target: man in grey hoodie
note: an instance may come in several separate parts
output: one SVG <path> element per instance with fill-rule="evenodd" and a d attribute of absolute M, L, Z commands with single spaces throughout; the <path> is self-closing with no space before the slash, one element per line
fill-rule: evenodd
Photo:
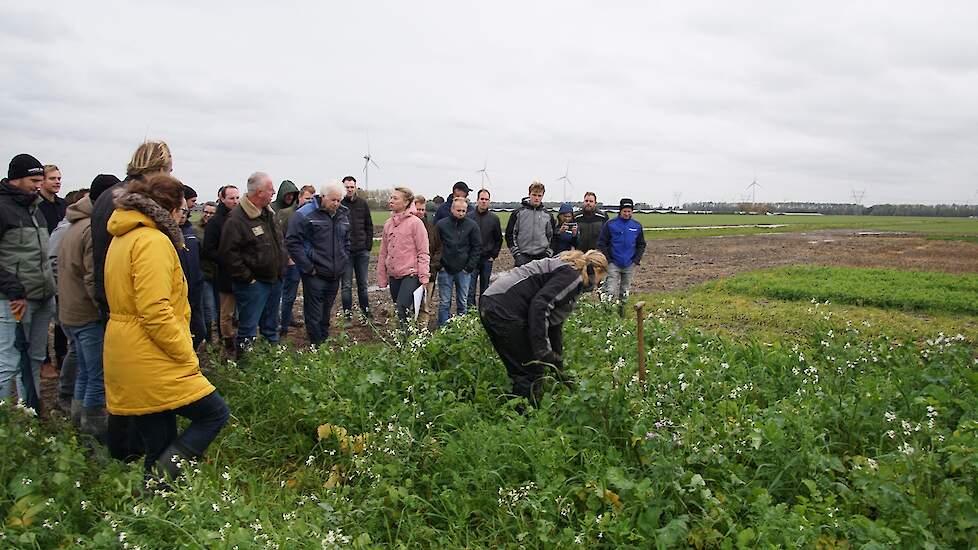
<path fill-rule="evenodd" d="M 507 224 L 505 235 L 506 242 L 512 253 L 516 268 L 531 261 L 552 256 L 550 245 L 554 231 L 555 222 L 553 216 L 543 207 L 543 199 L 545 192 L 545 185 L 535 180 L 529 187 L 529 196 L 523 199 L 522 206 L 512 213 Z"/>

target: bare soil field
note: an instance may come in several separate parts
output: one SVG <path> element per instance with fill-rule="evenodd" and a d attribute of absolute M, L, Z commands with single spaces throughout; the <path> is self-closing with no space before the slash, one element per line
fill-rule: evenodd
<path fill-rule="evenodd" d="M 827 230 L 801 233 L 787 233 L 659 240 L 651 240 L 642 266 L 632 285 L 632 292 L 648 292 L 681 290 L 704 282 L 757 269 L 801 264 L 934 271 L 958 274 L 978 272 L 978 244 L 958 241 L 942 241 L 898 234 L 863 234 L 853 231 Z"/>
<path fill-rule="evenodd" d="M 933 240 L 902 234 L 865 234 L 855 231 L 827 230 L 801 233 L 777 233 L 753 235 L 649 240 L 644 260 L 633 281 L 632 293 L 677 291 L 708 281 L 731 276 L 741 272 L 764 268 L 803 264 L 938 271 L 950 273 L 978 273 L 978 243 Z M 356 341 L 376 340 L 376 329 L 385 332 L 397 325 L 392 319 L 394 309 L 387 289 L 370 293 L 371 304 L 375 312 L 375 328 L 364 327 L 357 323 L 345 332 Z M 512 268 L 513 260 L 505 246 L 493 272 L 497 273 Z M 305 345 L 304 329 L 293 329 L 290 339 L 298 345 Z M 375 284 L 376 262 L 376 256 L 371 261 L 371 283 Z M 301 298 L 296 305 L 296 313 L 301 317 Z M 333 333 L 344 329 L 334 326 Z"/>

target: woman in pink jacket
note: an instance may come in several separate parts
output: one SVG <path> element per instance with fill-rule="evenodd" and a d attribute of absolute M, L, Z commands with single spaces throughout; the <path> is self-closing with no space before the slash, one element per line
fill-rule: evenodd
<path fill-rule="evenodd" d="M 392 214 L 384 225 L 378 264 L 378 284 L 381 289 L 390 285 L 390 291 L 402 329 L 408 328 L 408 317 L 414 303 L 413 294 L 417 288 L 429 282 L 429 246 L 427 232 L 423 222 L 414 214 L 415 208 L 413 203 L 414 195 L 410 188 L 398 187 L 391 192 L 389 203 Z"/>

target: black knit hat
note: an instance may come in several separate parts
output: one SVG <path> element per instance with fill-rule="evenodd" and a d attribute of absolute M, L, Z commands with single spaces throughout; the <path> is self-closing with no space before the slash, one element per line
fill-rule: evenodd
<path fill-rule="evenodd" d="M 194 189 L 187 185 L 183 185 L 184 197 L 187 201 L 192 198 L 196 198 L 198 195 Z"/>
<path fill-rule="evenodd" d="M 120 182 L 119 178 L 110 174 L 100 174 L 93 179 L 90 188 L 90 200 L 94 203 L 103 192 L 111 188 Z"/>
<path fill-rule="evenodd" d="M 34 157 L 26 153 L 22 153 L 15 156 L 10 162 L 8 170 L 8 179 L 13 180 L 33 176 L 44 176 L 44 170 L 43 165 Z"/>
<path fill-rule="evenodd" d="M 620 209 L 623 208 L 630 208 L 634 209 L 634 203 L 632 199 L 628 198 L 622 198 L 620 201 Z"/>

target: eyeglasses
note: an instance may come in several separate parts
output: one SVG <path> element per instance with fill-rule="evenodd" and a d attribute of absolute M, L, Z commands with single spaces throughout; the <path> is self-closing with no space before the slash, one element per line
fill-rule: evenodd
<path fill-rule="evenodd" d="M 190 210 L 189 209 L 185 207 L 181 207 L 181 211 L 183 215 L 189 214 Z"/>

